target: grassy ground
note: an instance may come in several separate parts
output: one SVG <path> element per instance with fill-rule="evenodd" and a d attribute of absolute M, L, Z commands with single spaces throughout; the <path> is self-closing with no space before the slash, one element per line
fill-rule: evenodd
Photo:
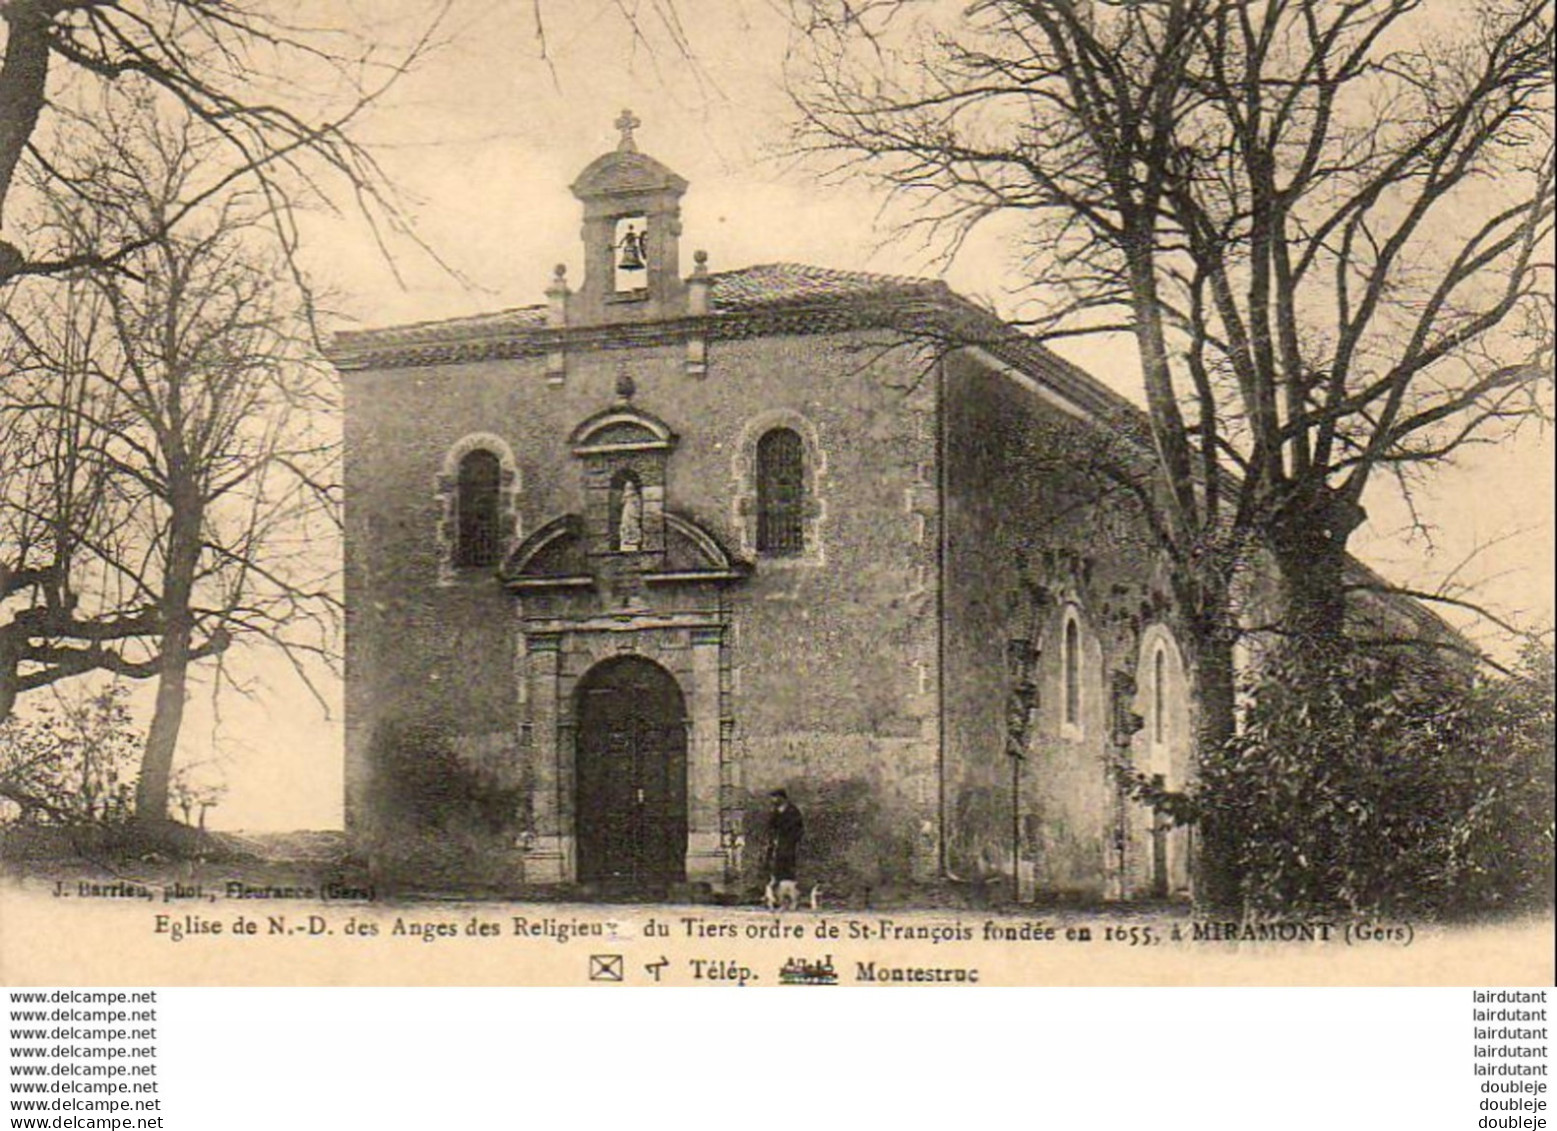
<path fill-rule="evenodd" d="M 540 902 L 561 906 L 695 906 L 713 903 L 758 908 L 764 895 L 759 887 L 725 896 L 683 887 L 648 903 L 638 893 L 529 888 L 485 879 L 459 884 L 447 870 L 441 875 L 389 875 L 352 856 L 344 832 L 327 830 L 272 833 L 178 831 L 157 843 L 90 830 L 39 827 L 7 830 L 0 842 L 0 864 L 13 880 L 33 889 L 51 889 L 58 883 L 121 881 L 158 889 L 173 884 L 202 884 L 217 888 L 230 882 L 256 886 L 321 889 L 326 884 L 373 890 L 375 900 L 423 903 L 467 902 L 473 899 Z M 1057 914 L 1097 912 L 1101 907 L 1074 903 L 1040 905 L 1013 903 L 1006 884 L 929 886 L 819 893 L 819 908 L 826 910 L 912 910 L 1031 915 L 1036 910 Z M 1146 916 L 1181 915 L 1188 911 L 1184 903 L 1107 905 L 1110 915 Z"/>

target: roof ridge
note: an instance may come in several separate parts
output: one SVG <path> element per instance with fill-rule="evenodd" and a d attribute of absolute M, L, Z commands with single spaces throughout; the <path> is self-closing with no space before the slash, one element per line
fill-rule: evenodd
<path fill-rule="evenodd" d="M 399 336 L 468 327 L 485 323 L 499 325 L 523 315 L 542 315 L 547 309 L 546 303 L 537 303 L 467 314 L 384 325 L 347 327 L 336 331 L 337 335 Z"/>
<path fill-rule="evenodd" d="M 785 270 L 816 276 L 922 284 L 944 284 L 943 280 L 930 276 L 904 274 L 820 265 L 791 260 L 768 261 L 710 273 L 710 277 L 716 279 L 767 270 Z"/>

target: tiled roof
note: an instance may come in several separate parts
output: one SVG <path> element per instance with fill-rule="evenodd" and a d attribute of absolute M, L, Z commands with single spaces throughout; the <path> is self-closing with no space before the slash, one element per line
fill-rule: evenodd
<path fill-rule="evenodd" d="M 1137 430 L 1143 419 L 1139 409 L 1085 371 L 1055 355 L 1040 342 L 960 296 L 939 280 L 780 262 L 710 275 L 711 314 L 720 325 L 716 337 L 791 332 L 825 332 L 857 325 L 889 324 L 900 331 L 951 345 L 983 347 L 1114 426 Z M 338 334 L 333 352 L 338 363 L 377 361 L 388 365 L 506 355 L 510 349 L 535 349 L 533 332 L 546 329 L 546 306 L 537 305 L 478 315 Z"/>
<path fill-rule="evenodd" d="M 397 344 L 426 341 L 443 341 L 539 329 L 545 326 L 546 308 L 543 304 L 473 315 L 360 330 L 341 331 L 336 337 L 339 343 L 392 346 Z"/>
<path fill-rule="evenodd" d="M 1066 393 L 1094 412 L 1108 405 L 1116 410 L 1128 404 L 1088 374 L 1056 356 L 1035 340 L 957 295 L 940 280 L 779 262 L 717 273 L 710 276 L 711 314 L 719 320 L 758 318 L 746 331 L 726 325 L 727 334 L 775 332 L 781 327 L 762 317 L 766 312 L 784 321 L 786 311 L 794 311 L 813 332 L 841 327 L 835 320 L 797 312 L 822 306 L 839 312 L 876 310 L 925 303 L 940 312 L 933 325 L 895 315 L 889 321 L 898 328 L 930 337 L 950 335 L 963 345 L 981 345 Z M 338 333 L 332 353 L 339 362 L 376 357 L 387 364 L 403 364 L 412 359 L 453 360 L 470 352 L 487 357 L 489 347 L 502 356 L 504 341 L 517 345 L 547 327 L 547 306 L 534 305 L 475 315 Z"/>
<path fill-rule="evenodd" d="M 889 325 L 903 332 L 952 345 L 982 347 L 1117 427 L 1139 424 L 1140 410 L 1080 368 L 1058 357 L 1036 340 L 960 296 L 939 280 L 780 262 L 711 274 L 710 301 L 714 337 L 741 337 L 774 333 L 816 333 L 872 325 Z M 520 355 L 541 350 L 548 308 L 536 305 L 463 317 L 338 333 L 331 354 L 337 364 L 352 368 L 374 365 L 401 366 Z M 581 327 L 569 332 L 614 334 L 677 333 L 670 322 L 658 330 L 655 325 Z"/>
<path fill-rule="evenodd" d="M 807 302 L 949 294 L 943 282 L 920 278 L 832 269 L 792 263 L 777 263 L 754 266 L 711 275 L 711 300 L 714 313 L 733 313 Z M 389 346 L 417 342 L 444 342 L 545 328 L 547 306 L 540 304 L 475 315 L 342 332 L 338 339 L 341 346 Z"/>
<path fill-rule="evenodd" d="M 777 263 L 760 265 L 713 275 L 711 293 L 713 307 L 716 312 L 746 311 L 773 305 L 807 302 L 943 294 L 950 294 L 944 283 L 929 279 L 833 269 L 793 263 Z"/>

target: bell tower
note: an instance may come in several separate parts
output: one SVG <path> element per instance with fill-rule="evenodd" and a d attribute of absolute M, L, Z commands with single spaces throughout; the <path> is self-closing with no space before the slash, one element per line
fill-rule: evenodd
<path fill-rule="evenodd" d="M 585 252 L 585 275 L 582 287 L 568 302 L 568 322 L 572 325 L 647 321 L 679 317 L 687 314 L 687 289 L 679 268 L 680 201 L 688 182 L 654 159 L 638 151 L 634 133 L 642 122 L 626 109 L 614 123 L 621 136 L 616 149 L 592 161 L 570 188 L 585 208 L 582 235 Z"/>

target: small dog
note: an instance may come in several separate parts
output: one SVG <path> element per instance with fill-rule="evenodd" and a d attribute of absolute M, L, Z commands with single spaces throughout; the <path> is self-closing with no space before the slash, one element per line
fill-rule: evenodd
<path fill-rule="evenodd" d="M 800 891 L 795 880 L 778 880 L 770 878 L 765 888 L 764 903 L 769 910 L 798 910 L 800 903 Z M 819 884 L 813 886 L 809 894 L 809 906 L 812 911 L 819 910 L 821 888 Z"/>

